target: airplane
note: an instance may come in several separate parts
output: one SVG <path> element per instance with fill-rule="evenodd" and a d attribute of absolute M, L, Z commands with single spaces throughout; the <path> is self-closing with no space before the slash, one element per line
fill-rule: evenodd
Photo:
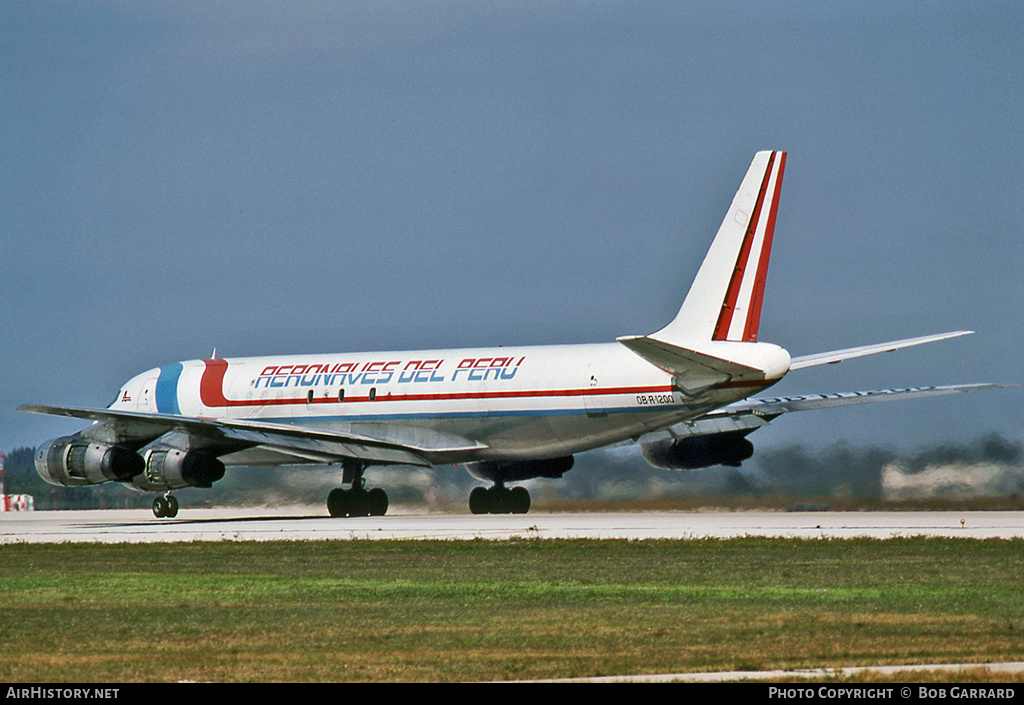
<path fill-rule="evenodd" d="M 382 488 L 367 488 L 364 472 L 374 465 L 429 466 L 464 463 L 471 475 L 492 485 L 475 487 L 468 498 L 471 513 L 526 513 L 532 500 L 520 483 L 533 478 L 560 478 L 573 467 L 575 454 L 620 443 L 636 443 L 651 465 L 679 470 L 741 463 L 754 453 L 748 435 L 784 413 L 852 404 L 943 395 L 1002 386 L 989 383 L 761 399 L 749 398 L 781 380 L 787 372 L 970 334 L 956 331 L 797 357 L 778 346 L 757 340 L 763 297 L 787 153 L 777 150 L 756 153 L 675 318 L 655 333 L 620 337 L 608 343 L 235 358 L 179 361 L 143 372 L 122 385 L 114 402 L 104 409 L 25 405 L 19 410 L 93 421 L 88 429 L 41 444 L 34 457 L 38 475 L 51 484 L 74 487 L 115 481 L 157 495 L 152 505 L 156 518 L 176 517 L 179 502 L 170 492 L 187 487 L 208 488 L 225 476 L 227 466 L 340 465 L 343 485 L 327 494 L 329 516 L 384 516 L 390 501 Z"/>

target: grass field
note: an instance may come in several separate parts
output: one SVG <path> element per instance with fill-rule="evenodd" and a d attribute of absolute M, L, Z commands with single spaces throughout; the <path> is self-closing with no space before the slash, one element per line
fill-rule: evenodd
<path fill-rule="evenodd" d="M 678 672 L 1024 660 L 1024 541 L 927 539 L 797 540 L 752 539 L 659 541 L 537 540 L 447 542 L 379 541 L 109 545 L 0 545 L 0 681 L 478 681 Z"/>

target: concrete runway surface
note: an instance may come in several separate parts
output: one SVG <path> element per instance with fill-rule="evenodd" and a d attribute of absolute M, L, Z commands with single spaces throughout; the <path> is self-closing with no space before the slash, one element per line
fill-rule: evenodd
<path fill-rule="evenodd" d="M 982 539 L 1024 537 L 1024 512 L 733 512 L 723 511 L 689 512 L 654 511 L 650 512 L 534 513 L 523 515 L 485 515 L 402 512 L 400 507 L 385 517 L 331 518 L 320 507 L 246 508 L 182 509 L 176 519 L 156 519 L 148 509 L 126 510 L 49 511 L 0 513 L 0 543 L 244 541 L 290 540 L 503 539 L 515 537 L 564 538 L 682 539 L 711 537 L 722 538 L 750 536 L 821 538 L 936 536 Z"/>

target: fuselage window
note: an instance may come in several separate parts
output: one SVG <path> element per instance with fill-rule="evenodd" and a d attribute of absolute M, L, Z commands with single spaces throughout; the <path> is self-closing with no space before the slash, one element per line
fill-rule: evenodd
<path fill-rule="evenodd" d="M 370 389 L 369 398 L 370 401 L 374 401 L 376 397 L 376 388 L 374 387 Z"/>
<path fill-rule="evenodd" d="M 337 396 L 339 402 L 343 402 L 344 400 L 345 392 L 343 388 L 338 390 L 338 394 L 338 398 Z"/>
<path fill-rule="evenodd" d="M 307 394 L 307 403 L 312 403 L 313 401 L 314 394 L 313 390 L 309 390 Z"/>

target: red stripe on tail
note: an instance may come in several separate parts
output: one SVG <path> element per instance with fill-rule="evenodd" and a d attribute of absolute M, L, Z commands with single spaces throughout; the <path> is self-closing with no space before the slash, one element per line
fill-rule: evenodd
<path fill-rule="evenodd" d="M 735 266 L 712 338 L 714 340 L 726 340 L 728 335 L 743 279 L 754 237 L 760 217 L 769 181 L 777 152 L 773 152 L 770 157 L 762 181 L 755 207 L 748 224 Z"/>
<path fill-rule="evenodd" d="M 782 151 L 779 155 L 779 163 L 775 186 L 767 221 L 762 246 L 762 253 L 759 260 L 751 298 L 750 308 L 742 340 L 748 342 L 756 342 L 759 326 L 764 292 L 771 249 L 786 159 L 786 153 Z M 772 169 L 769 165 L 769 174 Z"/>

